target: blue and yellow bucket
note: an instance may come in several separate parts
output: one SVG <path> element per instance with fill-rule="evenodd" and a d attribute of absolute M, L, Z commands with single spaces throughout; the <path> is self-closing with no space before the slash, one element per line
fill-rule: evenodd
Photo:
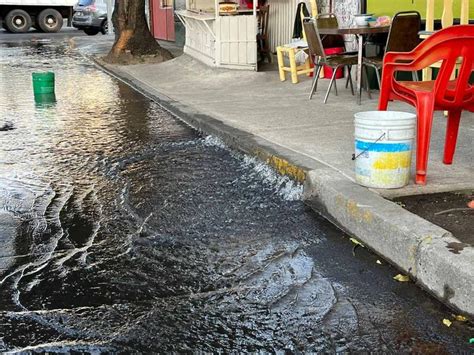
<path fill-rule="evenodd" d="M 409 181 L 411 164 L 411 158 L 416 125 L 416 115 L 411 113 L 391 111 L 369 111 L 355 114 L 355 152 L 354 156 L 356 181 L 361 185 L 374 188 L 400 188 L 407 185 Z"/>

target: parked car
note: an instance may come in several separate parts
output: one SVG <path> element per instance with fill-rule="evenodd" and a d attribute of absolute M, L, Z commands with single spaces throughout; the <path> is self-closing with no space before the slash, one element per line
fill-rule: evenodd
<path fill-rule="evenodd" d="M 83 31 L 88 35 L 95 35 L 99 33 L 106 34 L 108 29 L 107 14 L 107 5 L 105 0 L 79 0 L 77 4 L 74 7 L 74 13 L 72 21 L 73 27 Z"/>

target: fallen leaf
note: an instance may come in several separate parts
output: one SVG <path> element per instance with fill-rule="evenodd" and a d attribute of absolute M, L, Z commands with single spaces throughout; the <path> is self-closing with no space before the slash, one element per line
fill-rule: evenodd
<path fill-rule="evenodd" d="M 350 238 L 350 241 L 353 243 L 362 247 L 364 247 L 364 245 L 358 241 L 358 240 L 354 238 Z"/>
<path fill-rule="evenodd" d="M 400 274 L 399 274 L 392 278 L 400 282 L 408 282 L 410 280 L 408 276 Z"/>
<path fill-rule="evenodd" d="M 470 200 L 472 201 L 468 202 L 467 206 L 470 208 L 474 209 L 474 200 Z"/>
<path fill-rule="evenodd" d="M 383 263 L 379 260 L 377 260 L 376 262 L 377 264 L 381 264 Z"/>
<path fill-rule="evenodd" d="M 443 319 L 443 321 L 442 321 L 445 326 L 450 327 L 452 323 L 449 319 Z"/>
<path fill-rule="evenodd" d="M 467 322 L 468 320 L 468 318 L 464 316 L 460 315 L 456 315 L 455 318 L 458 321 L 463 322 Z"/>

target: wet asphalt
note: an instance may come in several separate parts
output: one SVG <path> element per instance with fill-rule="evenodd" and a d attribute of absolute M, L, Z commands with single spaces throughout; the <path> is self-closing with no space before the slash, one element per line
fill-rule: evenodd
<path fill-rule="evenodd" d="M 277 174 L 261 163 L 226 148 L 219 140 L 196 132 L 135 91 L 103 73 L 68 46 L 70 33 L 42 39 L 32 34 L 10 36 L 0 32 L 0 350 L 18 352 L 218 352 L 297 352 L 473 353 L 474 349 L 468 340 L 474 336 L 473 326 L 456 320 L 447 328 L 442 319 L 453 319 L 452 312 L 412 283 L 399 283 L 392 279 L 399 272 L 363 247 L 355 247 L 345 234 L 307 208 L 300 200 L 302 187 Z M 34 102 L 30 73 L 50 69 L 56 73 L 56 102 Z"/>

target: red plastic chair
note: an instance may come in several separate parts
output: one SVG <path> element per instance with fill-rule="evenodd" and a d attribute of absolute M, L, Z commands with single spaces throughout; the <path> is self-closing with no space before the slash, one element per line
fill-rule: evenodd
<path fill-rule="evenodd" d="M 383 64 L 382 83 L 379 102 L 379 110 L 386 110 L 390 100 L 400 100 L 416 107 L 418 119 L 417 133 L 416 184 L 426 184 L 426 177 L 431 130 L 434 110 L 448 111 L 448 120 L 443 163 L 451 164 L 453 160 L 461 115 L 462 110 L 474 112 L 474 86 L 468 82 L 474 67 L 474 25 L 462 25 L 460 26 L 452 26 L 435 33 L 429 37 L 412 51 L 407 53 L 390 52 L 385 55 Z M 436 80 L 420 82 L 410 81 L 397 81 L 395 77 L 395 71 L 418 71 L 440 61 L 443 61 Z M 449 80 L 459 58 L 463 60 L 456 79 Z"/>

